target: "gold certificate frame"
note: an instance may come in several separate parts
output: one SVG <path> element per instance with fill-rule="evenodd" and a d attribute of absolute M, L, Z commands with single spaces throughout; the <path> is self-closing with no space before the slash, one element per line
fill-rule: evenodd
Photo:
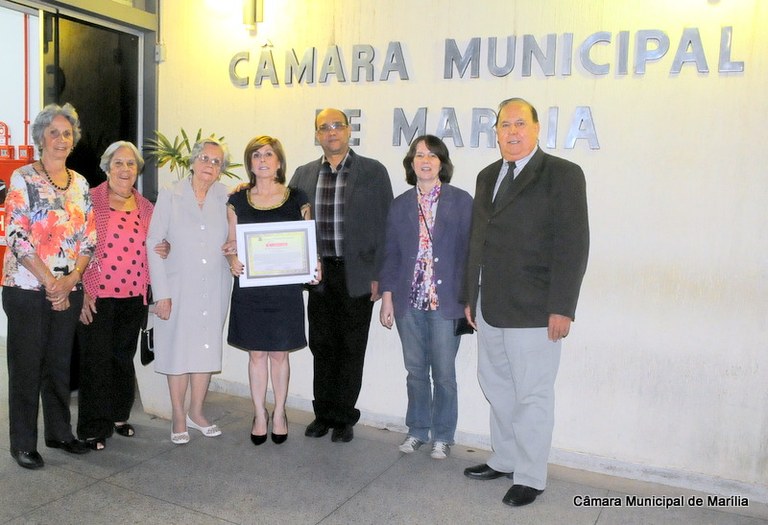
<path fill-rule="evenodd" d="M 239 287 L 251 287 L 303 283 L 311 281 L 314 277 L 317 264 L 317 252 L 315 222 L 313 219 L 270 223 L 238 224 L 236 228 L 238 256 L 244 265 L 244 273 L 239 278 Z"/>

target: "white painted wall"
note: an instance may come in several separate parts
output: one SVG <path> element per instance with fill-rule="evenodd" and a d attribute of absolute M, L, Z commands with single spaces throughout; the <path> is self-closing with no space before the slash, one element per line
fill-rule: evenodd
<path fill-rule="evenodd" d="M 9 126 L 13 146 L 25 144 L 24 129 L 24 13 L 0 7 L 0 40 L 2 47 L 0 54 L 0 69 L 3 79 L 0 83 L 0 120 Z M 40 69 L 38 18 L 30 15 L 28 24 L 29 30 L 29 47 L 30 63 L 29 67 L 30 99 L 29 119 L 31 123 L 40 108 Z M 27 140 L 27 144 L 33 144 L 30 134 Z"/>
<path fill-rule="evenodd" d="M 592 237 L 591 255 L 574 329 L 565 343 L 559 380 L 553 459 L 563 463 L 698 486 L 730 483 L 767 501 L 765 473 L 768 469 L 768 404 L 766 335 L 768 238 L 763 229 L 768 191 L 763 179 L 768 156 L 762 137 L 768 111 L 768 65 L 766 59 L 768 8 L 758 0 L 737 2 L 700 1 L 586 2 L 571 0 L 452 2 L 392 0 L 309 2 L 294 0 L 265 1 L 265 21 L 252 36 L 240 26 L 239 2 L 165 2 L 161 19 L 168 60 L 160 65 L 160 127 L 166 133 L 201 127 L 224 134 L 237 155 L 251 136 L 267 133 L 281 138 L 287 151 L 289 171 L 321 154 L 313 144 L 312 121 L 316 107 L 362 108 L 359 153 L 378 158 L 389 168 L 396 195 L 405 190 L 401 161 L 407 147 L 392 147 L 392 108 L 403 107 L 410 119 L 418 107 L 427 106 L 429 132 L 434 132 L 441 107 L 456 107 L 465 143 L 469 144 L 469 120 L 472 107 L 494 107 L 507 96 L 526 96 L 545 117 L 548 106 L 559 106 L 558 148 L 551 152 L 579 163 L 587 175 Z M 488 37 L 531 34 L 543 45 L 545 34 L 574 33 L 575 46 L 593 32 L 630 30 L 630 74 L 617 75 L 616 44 L 595 47 L 593 60 L 611 64 L 611 73 L 599 77 L 586 72 L 573 52 L 573 74 L 545 77 L 536 64 L 530 77 L 521 76 L 519 65 L 505 78 L 491 77 L 482 61 L 480 78 L 443 80 L 444 40 L 453 37 L 463 51 L 471 37 L 482 37 L 484 54 Z M 298 56 L 315 46 L 321 60 L 327 46 L 337 44 L 348 67 L 354 44 L 372 44 L 379 69 L 389 41 L 401 41 L 411 79 L 352 83 L 283 84 L 284 52 L 293 48 Z M 401 426 L 407 402 L 398 337 L 373 323 L 359 408 L 365 421 Z M 476 382 L 476 339 L 470 336 L 463 341 L 457 361 L 460 398 L 459 441 L 488 445 L 488 406 Z M 281 84 L 236 89 L 228 80 L 228 62 L 236 52 L 251 51 L 251 64 L 237 70 L 253 79 L 262 44 L 271 42 Z M 670 50 L 661 60 L 648 63 L 645 75 L 632 74 L 635 32 L 655 28 L 670 35 Z M 710 72 L 706 75 L 687 64 L 679 75 L 669 72 L 684 27 L 699 28 Z M 454 148 L 448 141 L 456 167 L 455 184 L 473 192 L 476 172 L 499 156 L 495 149 Z M 574 149 L 562 149 L 571 114 L 577 106 L 591 106 L 601 149 L 591 151 L 582 139 Z M 311 355 L 306 349 L 292 356 L 291 404 L 307 408 L 311 399 Z M 218 385 L 247 395 L 246 355 L 229 348 Z M 733 26 L 732 60 L 745 62 L 744 73 L 718 74 L 721 26 Z"/>

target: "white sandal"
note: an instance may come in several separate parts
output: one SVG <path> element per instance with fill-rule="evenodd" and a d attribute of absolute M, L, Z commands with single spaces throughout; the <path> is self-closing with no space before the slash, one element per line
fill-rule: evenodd
<path fill-rule="evenodd" d="M 172 443 L 177 444 L 186 444 L 190 441 L 190 437 L 188 431 L 183 431 L 185 432 L 177 433 L 171 432 L 171 439 Z"/>

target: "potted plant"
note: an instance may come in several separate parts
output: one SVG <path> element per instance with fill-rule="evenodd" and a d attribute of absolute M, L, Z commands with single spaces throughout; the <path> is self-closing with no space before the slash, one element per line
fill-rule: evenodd
<path fill-rule="evenodd" d="M 200 141 L 203 136 L 200 128 L 194 141 L 190 141 L 189 136 L 182 127 L 180 130 L 181 136 L 176 136 L 172 143 L 161 131 L 155 131 L 156 138 L 147 140 L 145 147 L 148 155 L 154 157 L 157 162 L 158 167 L 163 167 L 169 164 L 169 169 L 176 174 L 177 179 L 181 179 L 189 173 L 189 158 L 191 151 L 192 145 Z M 243 166 L 241 164 L 233 163 L 228 166 L 227 170 L 222 170 L 222 175 L 231 178 L 237 179 L 241 178 L 230 170 Z M 224 137 L 220 137 L 216 140 L 223 141 Z M 207 137 L 216 137 L 213 133 Z"/>

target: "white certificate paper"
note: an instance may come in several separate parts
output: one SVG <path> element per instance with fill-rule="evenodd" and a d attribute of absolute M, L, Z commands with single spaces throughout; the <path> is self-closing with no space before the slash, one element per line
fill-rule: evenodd
<path fill-rule="evenodd" d="M 244 274 L 239 277 L 239 287 L 269 286 L 287 284 L 306 283 L 313 279 L 317 264 L 317 254 L 315 220 L 298 220 L 272 223 L 238 224 L 236 228 L 238 256 L 245 266 Z"/>

